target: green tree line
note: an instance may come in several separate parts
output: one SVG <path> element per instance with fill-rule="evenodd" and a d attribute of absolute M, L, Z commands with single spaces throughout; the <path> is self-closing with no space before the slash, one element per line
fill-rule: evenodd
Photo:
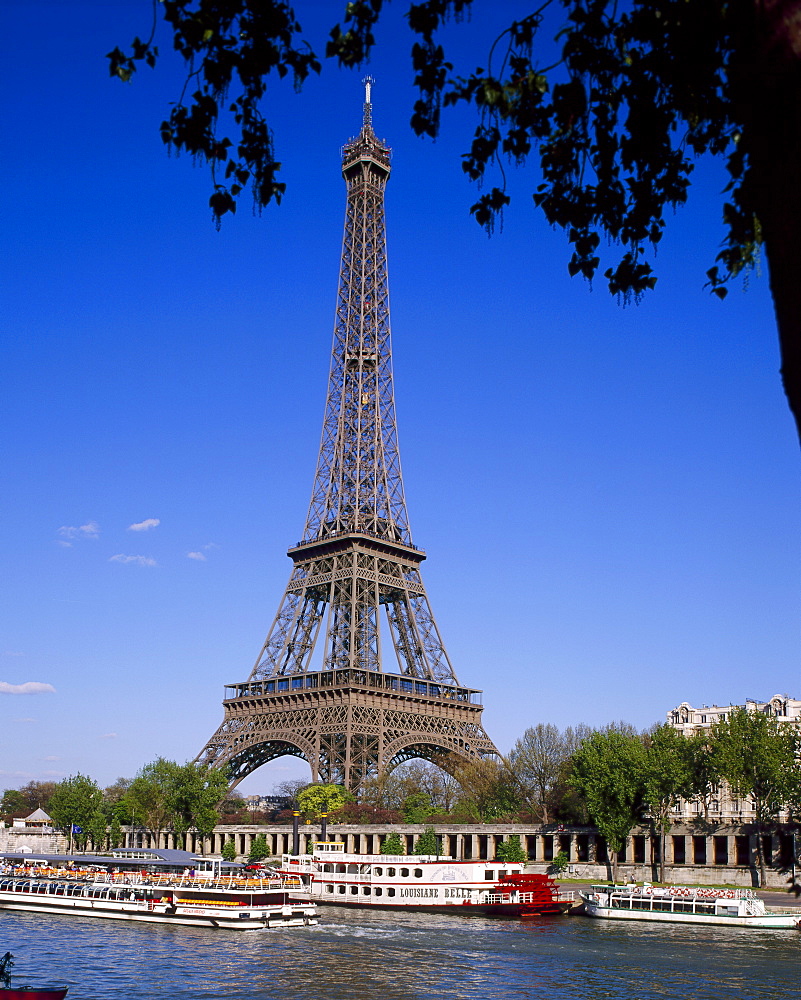
<path fill-rule="evenodd" d="M 766 865 L 762 838 L 785 809 L 793 820 L 801 816 L 801 731 L 760 712 L 737 709 L 709 729 L 686 737 L 665 723 L 640 732 L 626 723 L 614 723 L 597 730 L 581 724 L 561 731 L 550 723 L 527 728 L 506 757 L 480 760 L 455 767 L 448 758 L 412 761 L 364 782 L 357 798 L 340 786 L 293 781 L 278 788 L 305 822 L 318 823 L 325 812 L 333 822 L 432 824 L 438 822 L 531 822 L 594 825 L 604 838 L 615 877 L 619 854 L 632 827 L 649 822 L 661 843 L 661 876 L 664 880 L 665 839 L 681 800 L 697 800 L 704 821 L 709 822 L 710 804 L 724 781 L 736 797 L 752 801 L 757 832 L 757 861 L 763 885 Z M 123 824 L 156 833 L 167 830 L 179 836 L 192 829 L 207 837 L 219 822 L 242 822 L 242 799 L 228 794 L 226 773 L 191 763 L 180 765 L 159 757 L 130 780 L 122 779 L 103 791 L 91 778 L 78 774 L 58 783 L 36 782 L 5 792 L 0 803 L 0 815 L 24 815 L 41 805 L 59 828 L 74 835 L 78 846 L 97 849 L 120 844 Z M 435 841 L 424 835 L 424 853 L 436 853 Z M 280 816 L 290 821 L 290 809 Z"/>
<path fill-rule="evenodd" d="M 219 805 L 227 798 L 228 778 L 223 770 L 205 768 L 193 762 L 181 764 L 159 758 L 143 767 L 133 779 L 121 779 L 103 790 L 93 779 L 82 774 L 72 775 L 60 782 L 30 782 L 22 788 L 6 790 L 0 800 L 0 815 L 8 819 L 28 814 L 39 807 L 49 814 L 55 827 L 65 833 L 78 848 L 100 850 L 119 846 L 123 841 L 122 826 L 145 829 L 155 836 L 160 831 L 171 831 L 180 836 L 191 829 L 206 837 L 220 821 Z"/>

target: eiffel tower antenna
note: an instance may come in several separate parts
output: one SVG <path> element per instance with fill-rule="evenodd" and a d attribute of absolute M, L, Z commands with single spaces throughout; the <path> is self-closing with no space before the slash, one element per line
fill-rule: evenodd
<path fill-rule="evenodd" d="M 287 552 L 294 565 L 283 599 L 247 682 L 228 686 L 224 703 L 225 719 L 197 759 L 211 766 L 227 766 L 233 785 L 267 761 L 290 753 L 309 762 L 313 779 L 342 784 L 354 792 L 366 777 L 387 771 L 414 756 L 433 760 L 447 770 L 498 752 L 481 725 L 481 692 L 460 686 L 439 634 L 418 567 L 426 557 L 412 542 L 403 488 L 394 402 L 384 200 L 392 150 L 373 132 L 371 95 L 374 81 L 366 77 L 362 131 L 342 148 L 342 173 L 348 190 L 329 380 L 318 461 L 303 538 Z M 387 623 L 383 645 L 381 618 Z"/>

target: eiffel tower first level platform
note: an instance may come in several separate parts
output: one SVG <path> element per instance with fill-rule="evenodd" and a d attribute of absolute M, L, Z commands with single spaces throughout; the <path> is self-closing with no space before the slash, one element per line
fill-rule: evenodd
<path fill-rule="evenodd" d="M 227 686 L 223 722 L 197 759 L 210 766 L 226 767 L 234 785 L 264 763 L 287 754 L 307 760 L 314 780 L 341 784 L 356 792 L 365 778 L 385 772 L 414 757 L 429 759 L 454 774 L 461 765 L 498 753 L 481 724 L 481 692 L 460 686 L 437 629 L 419 569 L 426 555 L 413 544 L 406 509 L 399 454 L 393 388 L 383 191 L 390 173 L 390 150 L 372 129 L 371 82 L 367 78 L 362 132 L 343 147 L 342 171 L 347 187 L 347 202 L 329 381 L 316 474 L 303 538 L 287 552 L 294 563 L 290 578 L 269 632 L 247 682 Z"/>

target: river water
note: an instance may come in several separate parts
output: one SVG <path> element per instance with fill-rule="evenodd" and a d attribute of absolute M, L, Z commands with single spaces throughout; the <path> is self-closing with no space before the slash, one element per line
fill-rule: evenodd
<path fill-rule="evenodd" d="M 241 932 L 62 916 L 0 912 L 0 952 L 13 951 L 16 963 L 14 982 L 70 984 L 69 1000 L 118 1000 L 235 998 L 242 1000 L 497 1000 L 504 998 L 547 1000 L 649 1000 L 656 997 L 690 1000 L 801 998 L 801 933 L 660 925 L 630 925 L 570 916 L 530 922 L 492 920 L 480 917 L 373 912 L 324 907 L 318 927 Z"/>

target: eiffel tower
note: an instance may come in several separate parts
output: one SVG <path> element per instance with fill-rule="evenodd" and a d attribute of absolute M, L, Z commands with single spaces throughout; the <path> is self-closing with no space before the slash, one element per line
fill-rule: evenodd
<path fill-rule="evenodd" d="M 342 171 L 347 187 L 347 203 L 329 383 L 317 469 L 303 539 L 287 551 L 294 565 L 283 599 L 248 681 L 226 686 L 224 720 L 197 759 L 207 765 L 227 768 L 233 785 L 267 761 L 289 754 L 307 760 L 314 780 L 341 784 L 355 792 L 366 776 L 382 773 L 411 758 L 428 758 L 448 770 L 498 752 L 481 725 L 481 692 L 460 686 L 433 618 L 419 568 L 426 555 L 412 543 L 404 496 L 394 407 L 384 204 L 392 150 L 372 131 L 371 78 L 367 77 L 362 132 L 343 147 Z M 386 666 L 389 634 L 396 664 Z M 387 626 L 382 637 L 381 610 L 386 613 Z"/>

